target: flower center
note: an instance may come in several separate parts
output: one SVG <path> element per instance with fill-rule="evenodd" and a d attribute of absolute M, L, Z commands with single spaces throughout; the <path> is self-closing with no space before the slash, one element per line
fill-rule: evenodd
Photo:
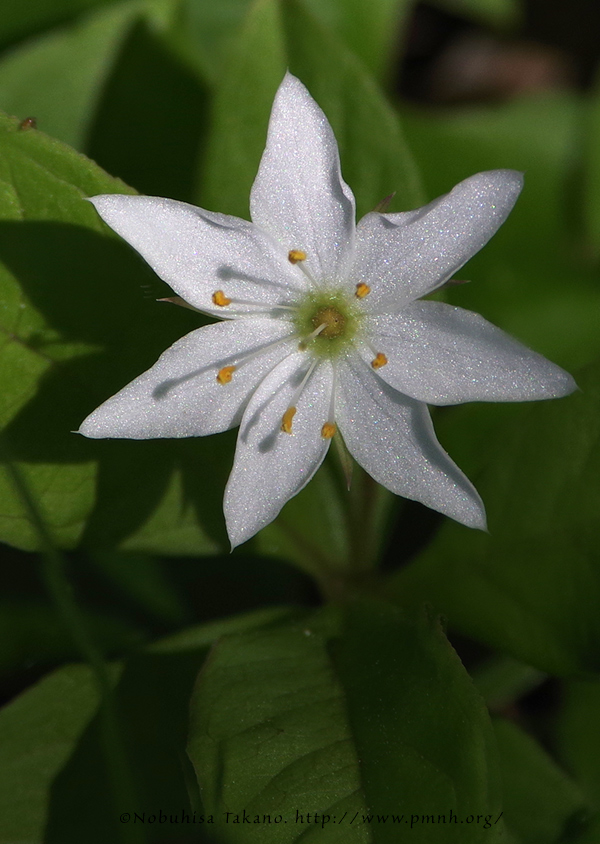
<path fill-rule="evenodd" d="M 315 329 L 319 328 L 322 325 L 326 326 L 319 333 L 319 337 L 331 339 L 339 337 L 344 334 L 347 318 L 337 308 L 329 306 L 318 310 L 312 317 L 311 321 Z"/>

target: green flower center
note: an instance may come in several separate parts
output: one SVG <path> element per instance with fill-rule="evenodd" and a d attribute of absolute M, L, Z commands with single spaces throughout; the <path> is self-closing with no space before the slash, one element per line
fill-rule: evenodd
<path fill-rule="evenodd" d="M 318 336 L 329 339 L 337 338 L 343 335 L 346 322 L 346 317 L 338 310 L 334 307 L 327 307 L 319 310 L 314 314 L 311 321 L 315 329 L 320 327 L 321 325 L 325 325 Z"/>
<path fill-rule="evenodd" d="M 325 357 L 335 357 L 353 341 L 363 310 L 353 302 L 348 300 L 347 294 L 338 290 L 334 291 L 321 291 L 308 294 L 298 308 L 295 321 L 297 332 L 302 342 L 315 354 Z"/>

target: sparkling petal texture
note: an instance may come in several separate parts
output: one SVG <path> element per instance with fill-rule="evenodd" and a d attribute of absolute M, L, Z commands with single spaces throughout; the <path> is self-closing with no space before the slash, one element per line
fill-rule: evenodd
<path fill-rule="evenodd" d="M 470 527 L 486 529 L 484 505 L 474 487 L 442 448 L 436 438 L 427 407 L 377 381 L 365 363 L 354 357 L 339 366 L 339 385 L 336 402 L 336 418 L 347 446 L 354 458 L 374 479 L 396 494 L 418 501 Z"/>
<path fill-rule="evenodd" d="M 445 282 L 492 237 L 510 213 L 522 187 L 522 175 L 512 170 L 497 170 L 477 174 L 461 182 L 449 193 L 417 211 L 397 214 L 367 214 L 358 224 L 356 236 L 356 260 L 352 277 L 358 283 L 364 280 L 372 288 L 366 305 L 374 312 L 397 312 L 408 303 L 430 292 Z"/>
<path fill-rule="evenodd" d="M 161 278 L 188 303 L 206 313 L 223 318 L 266 310 L 276 304 L 289 303 L 309 284 L 304 275 L 287 260 L 287 254 L 265 233 L 246 221 L 226 215 L 206 211 L 183 202 L 155 197 L 118 195 L 103 195 L 91 200 L 103 220 L 139 252 Z M 217 307 L 211 297 L 216 290 L 222 290 L 228 298 L 237 300 L 227 307 Z"/>
<path fill-rule="evenodd" d="M 392 387 L 418 400 L 436 405 L 456 404 L 471 401 L 520 401 L 553 398 L 569 394 L 575 389 L 575 382 L 569 374 L 542 356 L 532 351 L 475 313 L 442 303 L 426 301 L 410 304 L 399 314 L 380 315 L 369 318 L 367 332 L 372 347 L 386 355 L 389 363 L 376 371 L 378 375 Z M 360 349 L 367 364 L 372 357 L 370 348 Z"/>
<path fill-rule="evenodd" d="M 315 278 L 331 283 L 340 282 L 345 277 L 352 252 L 355 227 L 355 206 L 352 192 L 342 179 L 337 144 L 325 115 L 300 82 L 288 72 L 276 95 L 271 115 L 266 146 L 251 194 L 250 205 L 252 221 L 279 240 L 286 250 L 301 249 L 307 254 L 306 266 Z"/>
<path fill-rule="evenodd" d="M 322 438 L 321 429 L 329 410 L 333 380 L 331 362 L 323 361 L 316 366 L 297 399 L 294 398 L 307 371 L 306 355 L 297 352 L 290 355 L 267 376 L 248 403 L 240 428 L 233 467 L 226 489 L 224 507 L 229 537 L 234 547 L 252 536 L 276 517 L 284 504 L 307 484 L 323 461 L 331 440 Z M 281 432 L 282 416 L 293 402 L 297 409 L 293 418 L 291 434 Z"/>
<path fill-rule="evenodd" d="M 97 408 L 82 424 L 79 432 L 90 438 L 120 438 L 143 439 L 166 437 L 175 438 L 206 435 L 223 431 L 239 424 L 246 402 L 265 375 L 298 345 L 289 341 L 290 325 L 285 322 L 262 318 L 248 318 L 241 322 L 222 322 L 195 330 L 178 341 L 163 353 L 155 365 Z M 216 375 L 221 368 L 235 364 L 239 356 L 256 355 L 236 369 L 229 383 L 219 384 Z"/>
<path fill-rule="evenodd" d="M 125 238 L 188 305 L 225 321 L 193 331 L 166 351 L 153 367 L 103 404 L 84 421 L 79 432 L 89 437 L 147 438 L 201 436 L 240 425 L 233 468 L 226 488 L 224 507 L 228 533 L 234 548 L 277 517 L 283 505 L 307 484 L 325 458 L 336 423 L 352 456 L 380 483 L 397 494 L 418 501 L 470 527 L 485 529 L 485 510 L 477 491 L 437 442 L 426 404 L 456 404 L 468 401 L 517 401 L 564 396 L 577 387 L 571 376 L 472 312 L 435 302 L 414 301 L 444 283 L 493 236 L 509 214 L 522 187 L 522 174 L 507 169 L 476 174 L 424 208 L 396 214 L 371 213 L 355 227 L 353 194 L 342 178 L 336 141 L 326 117 L 299 80 L 287 73 L 275 97 L 265 150 L 251 195 L 252 223 L 168 199 L 114 195 L 91 199 L 104 221 Z"/>

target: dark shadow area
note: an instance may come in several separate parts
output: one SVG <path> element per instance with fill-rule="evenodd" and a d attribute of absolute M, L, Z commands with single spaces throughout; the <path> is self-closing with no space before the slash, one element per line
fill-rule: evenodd
<path fill-rule="evenodd" d="M 86 146 L 85 152 L 111 174 L 119 177 L 142 193 L 191 201 L 193 197 L 194 179 L 189 176 L 195 172 L 205 131 L 208 97 L 197 77 L 186 69 L 145 25 L 137 24 L 122 47 L 119 59 L 104 90 Z"/>
<path fill-rule="evenodd" d="M 195 680 L 209 649 L 203 648 L 175 654 L 141 654 L 128 661 L 115 692 L 112 711 L 118 722 L 118 739 L 124 747 L 129 771 L 125 772 L 114 755 L 109 759 L 110 743 L 107 739 L 108 722 L 101 711 L 97 714 L 82 736 L 73 754 L 55 780 L 51 790 L 45 844 L 62 844 L 66 828 L 71 838 L 95 844 L 121 840 L 120 819 L 125 812 L 129 814 L 129 823 L 135 823 L 135 812 L 146 821 L 136 821 L 148 844 L 214 844 L 214 839 L 207 834 L 210 827 L 198 821 L 203 813 L 197 793 L 187 793 L 194 772 L 185 751 L 189 716 L 189 702 Z M 133 805 L 116 803 L 110 788 L 111 778 L 129 775 L 134 785 Z M 170 820 L 160 821 L 161 814 Z"/>

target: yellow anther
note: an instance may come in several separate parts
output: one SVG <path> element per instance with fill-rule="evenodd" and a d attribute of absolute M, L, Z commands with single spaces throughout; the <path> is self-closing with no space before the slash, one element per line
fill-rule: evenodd
<path fill-rule="evenodd" d="M 222 307 L 228 306 L 231 302 L 231 299 L 226 296 L 225 295 L 222 290 L 216 290 L 212 295 L 212 300 L 215 305 Z"/>
<path fill-rule="evenodd" d="M 219 370 L 216 379 L 221 385 L 227 384 L 231 382 L 233 373 L 237 368 L 234 366 L 226 366 Z"/>
<path fill-rule="evenodd" d="M 284 414 L 282 418 L 281 430 L 288 434 L 292 434 L 292 422 L 293 418 L 296 413 L 296 407 L 291 406 L 287 409 Z"/>
<path fill-rule="evenodd" d="M 307 256 L 305 252 L 297 249 L 294 249 L 289 251 L 288 255 L 288 259 L 290 263 L 295 264 L 302 261 L 306 260 Z"/>
<path fill-rule="evenodd" d="M 382 353 L 377 353 L 375 359 L 371 361 L 371 365 L 373 369 L 378 369 L 386 365 L 388 361 L 387 357 Z"/>
<path fill-rule="evenodd" d="M 337 426 L 333 423 L 327 422 L 322 426 L 321 433 L 322 438 L 326 439 L 330 439 L 334 436 L 337 431 Z"/>
<path fill-rule="evenodd" d="M 369 294 L 371 290 L 370 286 L 363 282 L 356 284 L 356 290 L 355 294 L 357 298 L 361 299 L 365 297 Z"/>

